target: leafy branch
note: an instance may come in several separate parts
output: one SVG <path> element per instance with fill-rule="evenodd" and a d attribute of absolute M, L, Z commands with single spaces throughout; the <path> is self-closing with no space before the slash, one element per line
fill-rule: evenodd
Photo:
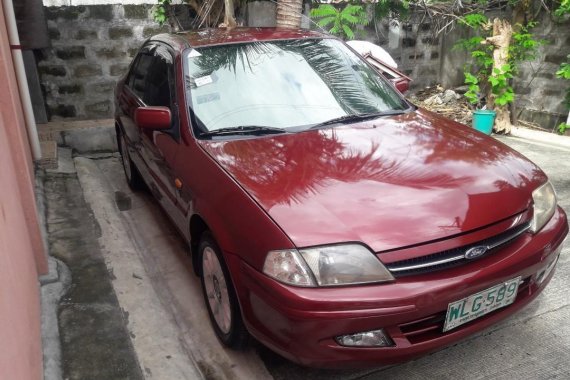
<path fill-rule="evenodd" d="M 157 0 L 157 3 L 154 8 L 152 14 L 155 21 L 161 26 L 168 20 L 168 16 L 167 9 L 171 4 L 171 0 Z"/>
<path fill-rule="evenodd" d="M 468 91 L 464 95 L 472 105 L 478 105 L 480 101 L 479 96 L 480 92 L 479 81 L 477 77 L 468 72 L 465 72 L 465 82 L 468 86 Z"/>

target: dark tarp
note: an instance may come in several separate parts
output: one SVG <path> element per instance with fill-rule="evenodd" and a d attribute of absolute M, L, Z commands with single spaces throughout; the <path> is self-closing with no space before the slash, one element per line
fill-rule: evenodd
<path fill-rule="evenodd" d="M 25 49 L 40 49 L 50 47 L 50 39 L 48 34 L 47 25 L 44 13 L 44 8 L 42 0 L 13 0 L 14 9 L 15 13 L 20 41 L 21 46 Z"/>

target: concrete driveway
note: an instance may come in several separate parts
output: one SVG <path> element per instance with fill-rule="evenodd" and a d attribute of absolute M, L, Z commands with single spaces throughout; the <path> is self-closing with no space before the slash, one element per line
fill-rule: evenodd
<path fill-rule="evenodd" d="M 562 253 L 554 278 L 542 295 L 517 315 L 458 344 L 417 360 L 390 368 L 344 371 L 327 371 L 302 368 L 283 359 L 255 343 L 246 352 L 232 352 L 221 347 L 211 330 L 203 303 L 199 281 L 193 273 L 184 243 L 148 193 L 132 193 L 127 187 L 117 155 L 93 158 L 75 157 L 76 169 L 85 198 L 102 230 L 99 241 L 106 264 L 113 277 L 113 285 L 120 305 L 128 317 L 128 327 L 138 359 L 148 378 L 159 379 L 189 379 L 200 377 L 215 379 L 414 379 L 455 379 L 459 378 L 534 379 L 570 378 L 570 290 L 570 249 L 568 242 Z M 557 189 L 560 205 L 570 212 L 570 149 L 512 138 L 500 138 L 503 142 L 520 151 L 544 169 Z"/>

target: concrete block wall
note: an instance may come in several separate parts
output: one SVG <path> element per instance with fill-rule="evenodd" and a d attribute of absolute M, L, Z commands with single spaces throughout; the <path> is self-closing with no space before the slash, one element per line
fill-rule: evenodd
<path fill-rule="evenodd" d="M 412 16 L 410 22 L 402 23 L 391 23 L 387 20 L 383 20 L 374 25 L 368 27 L 363 30 L 365 36 L 357 38 L 367 40 L 376 44 L 388 51 L 398 64 L 398 69 L 413 79 L 410 89 L 413 90 L 439 83 L 440 73 L 441 37 L 434 37 L 433 33 L 429 24 L 416 22 Z"/>
<path fill-rule="evenodd" d="M 113 95 L 116 82 L 126 71 L 130 62 L 145 39 L 160 32 L 168 31 L 168 27 L 159 27 L 150 14 L 152 5 L 144 4 L 135 5 L 100 5 L 78 6 L 46 7 L 45 11 L 52 48 L 43 50 L 43 57 L 38 64 L 40 80 L 45 92 L 47 111 L 52 121 L 63 118 L 92 119 L 110 118 L 114 113 Z"/>
<path fill-rule="evenodd" d="M 125 72 L 132 58 L 144 40 L 151 35 L 166 31 L 168 27 L 160 28 L 151 18 L 151 4 L 139 4 L 144 0 L 131 0 L 138 4 L 115 5 L 101 4 L 95 5 L 49 6 L 45 8 L 52 48 L 44 51 L 44 56 L 38 65 L 40 80 L 45 92 L 48 114 L 52 120 L 72 118 L 79 119 L 102 119 L 112 117 L 114 111 L 113 94 L 115 83 Z M 463 65 L 470 56 L 451 50 L 455 40 L 462 35 L 459 28 L 447 35 L 434 36 L 430 24 L 422 21 L 419 15 L 404 23 L 390 23 L 387 19 L 360 29 L 358 38 L 370 41 L 383 47 L 394 57 L 402 71 L 413 78 L 411 91 L 439 83 L 447 87 L 462 85 L 463 79 Z M 565 119 L 567 111 L 563 103 L 564 93 L 567 83 L 554 77 L 555 70 L 570 51 L 570 21 L 559 24 L 545 16 L 536 30 L 538 35 L 550 43 L 541 48 L 539 55 L 535 61 L 522 66 L 520 74 L 515 81 L 515 88 L 520 95 L 517 101 L 517 109 L 521 119 L 535 122 L 548 129 Z M 274 24 L 273 10 L 274 5 L 265 1 L 249 2 L 241 17 L 247 25 L 270 26 Z M 178 17 L 184 25 L 191 19 L 189 14 L 180 12 Z M 74 0 L 73 4 L 80 3 L 92 4 L 101 0 Z M 54 5 L 57 0 L 50 0 Z"/>
<path fill-rule="evenodd" d="M 115 83 L 126 71 L 129 63 L 144 40 L 154 34 L 164 31 L 168 31 L 168 27 L 161 28 L 152 20 L 150 4 L 111 5 L 100 4 L 79 6 L 49 6 L 45 8 L 52 48 L 46 50 L 43 58 L 38 65 L 40 80 L 45 92 L 48 116 L 52 120 L 72 118 L 81 119 L 98 119 L 112 117 L 114 111 L 113 94 Z M 428 24 L 411 24 L 389 25 L 387 21 L 383 21 L 374 26 L 361 29 L 361 38 L 379 44 L 393 55 L 402 71 L 413 78 L 412 89 L 437 84 L 439 79 L 441 39 L 433 37 Z M 274 26 L 274 4 L 263 1 L 248 3 L 244 19 L 249 26 Z M 308 18 L 304 18 L 304 26 L 308 27 Z"/>
<path fill-rule="evenodd" d="M 570 86 L 570 82 L 556 77 L 555 73 L 559 68 L 561 63 L 567 61 L 567 57 L 570 53 L 570 19 L 560 23 L 546 16 L 539 20 L 539 24 L 533 31 L 539 39 L 543 39 L 546 43 L 541 47 L 535 60 L 521 65 L 519 75 L 515 78 L 514 85 L 515 92 L 518 97 L 516 101 L 517 113 L 520 119 L 533 122 L 546 129 L 552 130 L 561 123 L 565 122 L 569 111 L 568 107 L 564 102 L 566 91 Z"/>

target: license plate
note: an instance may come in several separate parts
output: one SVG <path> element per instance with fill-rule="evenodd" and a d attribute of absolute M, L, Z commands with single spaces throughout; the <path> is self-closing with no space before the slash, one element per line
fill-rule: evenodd
<path fill-rule="evenodd" d="M 498 309 L 509 305 L 515 301 L 521 277 L 512 279 L 457 301 L 450 303 L 447 310 L 446 318 L 443 330 L 445 332 L 464 324 Z"/>

